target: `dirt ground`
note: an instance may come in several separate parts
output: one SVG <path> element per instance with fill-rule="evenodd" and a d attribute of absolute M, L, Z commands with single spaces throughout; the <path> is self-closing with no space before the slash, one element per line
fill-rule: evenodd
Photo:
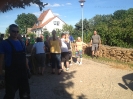
<path fill-rule="evenodd" d="M 83 59 L 83 64 L 81 65 L 77 65 L 73 63 L 74 64 L 70 66 L 70 70 L 69 71 L 65 71 L 60 75 L 55 74 L 51 74 L 51 67 L 47 67 L 43 76 L 37 75 L 32 76 L 30 80 L 29 79 L 30 84 L 31 94 L 31 99 L 133 99 L 133 72 L 132 70 L 128 70 L 112 68 L 111 66 L 104 64 L 93 61 L 95 60 Z M 1 89 L 0 92 L 0 99 L 2 99 L 4 95 L 4 89 Z M 14 99 L 19 99 L 18 96 L 18 92 L 16 94 L 16 98 Z"/>

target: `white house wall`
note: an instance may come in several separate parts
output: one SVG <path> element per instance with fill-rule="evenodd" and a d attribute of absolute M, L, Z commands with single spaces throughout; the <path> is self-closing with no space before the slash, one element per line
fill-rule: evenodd
<path fill-rule="evenodd" d="M 49 19 L 53 17 L 54 17 L 54 16 L 51 10 L 49 10 L 47 14 L 44 19 L 43 18 L 42 24 L 45 22 Z"/>
<path fill-rule="evenodd" d="M 55 18 L 44 27 L 47 28 L 48 31 L 51 32 L 52 32 L 52 30 L 56 29 L 54 30 L 58 29 L 62 29 L 62 28 L 65 23 L 57 17 Z M 56 24 L 55 26 L 53 22 L 55 21 L 59 21 L 60 23 L 58 27 Z"/>
<path fill-rule="evenodd" d="M 41 33 L 41 29 L 36 29 L 32 31 L 37 35 L 35 36 L 40 37 Z"/>

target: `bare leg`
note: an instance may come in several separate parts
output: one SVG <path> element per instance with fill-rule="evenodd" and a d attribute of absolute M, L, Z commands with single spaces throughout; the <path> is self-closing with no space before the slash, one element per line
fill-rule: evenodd
<path fill-rule="evenodd" d="M 92 51 L 92 58 L 94 58 L 94 51 Z"/>
<path fill-rule="evenodd" d="M 82 63 L 82 58 L 80 58 L 80 62 Z"/>
<path fill-rule="evenodd" d="M 63 71 L 64 68 L 64 62 L 61 62 L 61 67 Z"/>
<path fill-rule="evenodd" d="M 69 70 L 69 61 L 67 61 L 66 64 L 66 70 Z"/>

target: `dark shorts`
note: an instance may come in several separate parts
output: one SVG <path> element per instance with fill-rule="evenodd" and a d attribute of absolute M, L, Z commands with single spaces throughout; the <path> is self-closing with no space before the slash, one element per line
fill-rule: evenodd
<path fill-rule="evenodd" d="M 61 62 L 69 61 L 69 52 L 62 52 L 61 55 Z"/>
<path fill-rule="evenodd" d="M 41 54 L 36 54 L 36 58 L 38 67 L 44 67 L 45 65 L 45 53 L 39 53 Z"/>
<path fill-rule="evenodd" d="M 70 60 L 72 56 L 72 52 L 71 51 L 67 52 L 69 53 L 69 60 Z"/>

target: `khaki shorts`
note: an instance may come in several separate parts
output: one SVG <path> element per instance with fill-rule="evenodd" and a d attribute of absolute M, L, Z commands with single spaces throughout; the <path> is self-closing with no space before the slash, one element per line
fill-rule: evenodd
<path fill-rule="evenodd" d="M 92 44 L 92 51 L 98 51 L 99 49 L 99 44 Z"/>

